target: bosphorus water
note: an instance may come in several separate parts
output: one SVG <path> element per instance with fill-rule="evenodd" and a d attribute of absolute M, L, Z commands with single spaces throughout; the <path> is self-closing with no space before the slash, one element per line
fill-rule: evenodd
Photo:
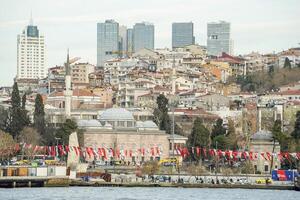
<path fill-rule="evenodd" d="M 206 200 L 282 200 L 293 200 L 300 199 L 300 192 L 292 191 L 268 190 L 233 189 L 216 189 L 194 188 L 129 188 L 107 187 L 71 187 L 67 188 L 26 188 L 4 189 L 0 189 L 0 200 L 58 200 L 118 200 L 151 200 L 155 199 L 160 200 L 197 200 L 201 199 Z"/>

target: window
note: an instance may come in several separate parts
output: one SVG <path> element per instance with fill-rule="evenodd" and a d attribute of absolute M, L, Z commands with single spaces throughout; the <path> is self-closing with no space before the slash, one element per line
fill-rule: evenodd
<path fill-rule="evenodd" d="M 268 172 L 269 171 L 268 167 L 270 166 L 266 165 L 263 167 L 265 168 L 265 172 Z"/>
<path fill-rule="evenodd" d="M 118 121 L 118 126 L 120 127 L 124 127 L 125 126 L 125 122 L 123 121 Z"/>
<path fill-rule="evenodd" d="M 134 124 L 130 121 L 127 122 L 127 127 L 132 127 L 133 125 Z"/>

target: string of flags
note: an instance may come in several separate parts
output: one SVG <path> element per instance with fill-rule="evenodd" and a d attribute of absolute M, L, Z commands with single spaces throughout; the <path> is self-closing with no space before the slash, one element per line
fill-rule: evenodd
<path fill-rule="evenodd" d="M 0 149 L 0 156 L 1 152 L 11 150 L 16 153 L 27 150 L 31 150 L 33 155 L 37 153 L 47 156 L 59 157 L 65 156 L 73 152 L 77 156 L 87 159 L 99 159 L 108 160 L 113 157 L 119 159 L 123 159 L 135 157 L 159 157 L 163 154 L 163 150 L 160 146 L 156 146 L 149 148 L 125 149 L 114 148 L 98 147 L 85 147 L 64 145 L 50 146 L 40 146 L 28 144 L 17 144 L 13 146 L 6 149 Z M 205 158 L 214 157 L 224 158 L 227 160 L 232 160 L 236 161 L 240 159 L 251 160 L 264 160 L 268 161 L 272 160 L 277 160 L 281 162 L 285 159 L 290 160 L 293 158 L 299 160 L 300 160 L 300 152 L 296 152 L 292 153 L 288 152 L 274 152 L 276 153 L 268 152 L 238 151 L 226 150 L 225 151 L 218 149 L 210 149 L 198 147 L 191 147 L 191 148 L 175 146 L 174 152 L 175 150 L 176 155 L 186 158 L 191 155 Z"/>

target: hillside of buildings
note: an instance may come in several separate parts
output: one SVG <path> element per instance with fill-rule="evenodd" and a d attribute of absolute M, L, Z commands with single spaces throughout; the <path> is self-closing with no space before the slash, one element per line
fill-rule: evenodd
<path fill-rule="evenodd" d="M 223 52 L 218 56 L 209 56 L 205 47 L 198 45 L 190 45 L 185 47 L 174 49 L 141 49 L 131 55 L 105 60 L 103 66 L 96 66 L 87 62 L 79 62 L 79 57 L 67 56 L 66 62 L 48 69 L 48 75 L 42 79 L 17 78 L 13 87 L 1 87 L 0 92 L 0 125 L 1 135 L 14 145 L 22 143 L 23 147 L 66 145 L 69 141 L 69 135 L 76 130 L 78 134 L 80 147 L 105 148 L 107 152 L 114 148 L 131 151 L 131 156 L 127 156 L 125 160 L 131 163 L 142 162 L 141 149 L 148 150 L 147 159 L 155 159 L 151 149 L 165 158 L 174 154 L 169 150 L 174 138 L 176 144 L 174 148 L 192 152 L 193 147 L 200 147 L 204 149 L 218 149 L 222 151 L 257 151 L 255 140 L 262 137 L 269 144 L 262 148 L 272 153 L 275 139 L 276 152 L 284 151 L 295 152 L 300 148 L 300 99 L 299 66 L 300 50 L 289 50 L 269 55 L 254 53 L 242 56 L 234 56 Z M 223 167 L 232 167 L 233 163 L 229 162 Z M 0 143 L 0 150 L 7 147 Z M 287 55 L 291 66 L 286 64 Z M 114 134 L 118 134 L 118 140 L 115 140 Z M 198 160 L 192 156 L 186 159 Z M 9 157 L 12 152 L 7 152 Z M 207 166 L 214 163 L 206 163 Z"/>

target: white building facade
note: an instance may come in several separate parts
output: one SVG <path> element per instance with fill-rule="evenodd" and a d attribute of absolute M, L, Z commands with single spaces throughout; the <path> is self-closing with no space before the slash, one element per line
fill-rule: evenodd
<path fill-rule="evenodd" d="M 17 79 L 40 79 L 45 78 L 47 74 L 47 70 L 45 68 L 45 64 L 46 60 L 45 55 L 45 43 L 44 36 L 40 34 L 38 28 L 31 23 L 30 25 L 26 26 L 22 33 L 23 34 L 18 35 L 17 40 Z"/>

